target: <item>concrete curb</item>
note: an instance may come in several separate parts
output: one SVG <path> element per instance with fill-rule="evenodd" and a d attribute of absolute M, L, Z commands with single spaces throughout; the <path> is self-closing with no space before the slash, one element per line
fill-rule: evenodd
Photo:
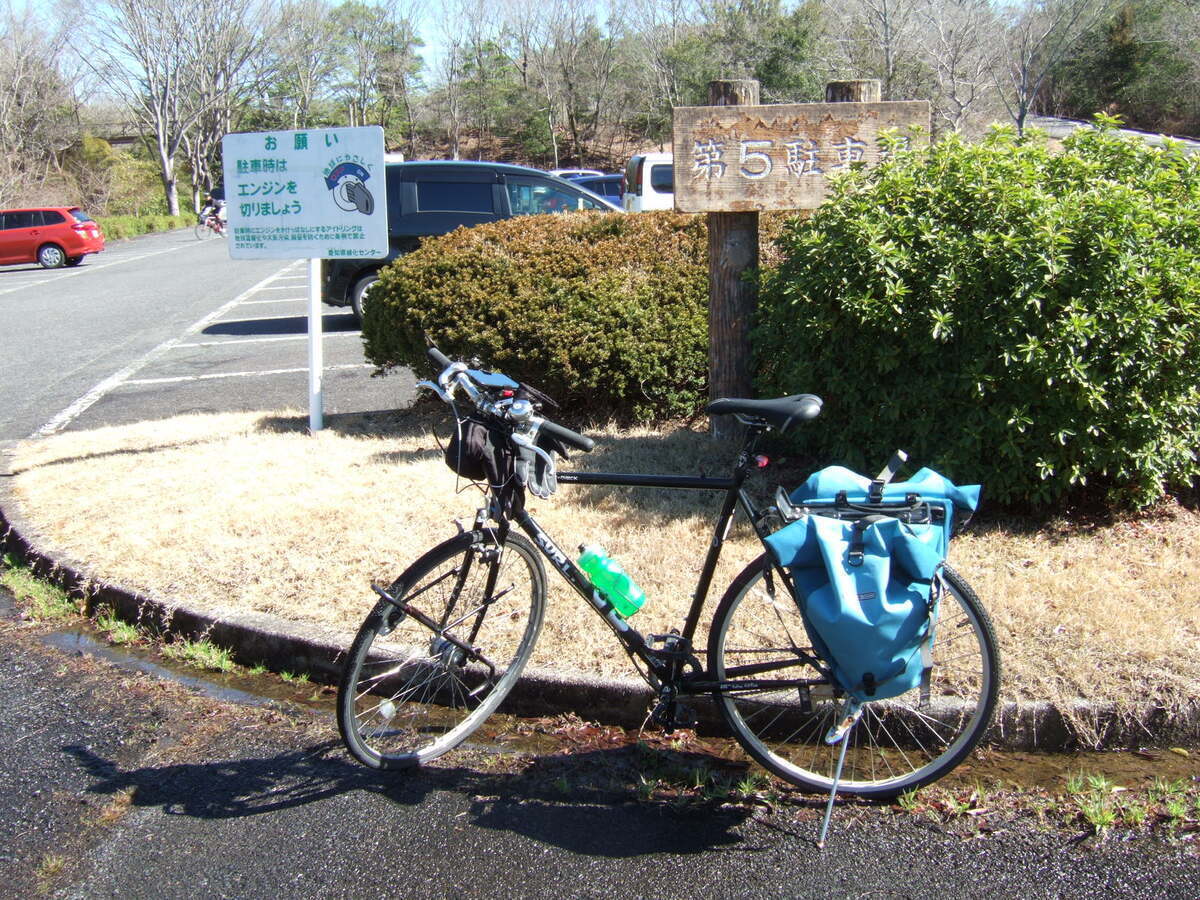
<path fill-rule="evenodd" d="M 36 573 L 86 601 L 88 612 L 108 606 L 127 621 L 193 639 L 203 637 L 231 650 L 238 663 L 308 675 L 317 682 L 336 683 L 341 672 L 341 658 L 354 635 L 294 622 L 266 614 L 215 615 L 178 604 L 170 604 L 87 575 L 87 566 L 55 552 L 37 548 L 31 537 L 37 530 L 23 518 L 11 493 L 12 472 L 0 468 L 0 549 L 12 554 Z M 1079 700 L 1066 708 L 1047 702 L 1003 703 L 987 738 L 993 745 L 1012 750 L 1060 751 L 1082 749 L 1108 749 L 1200 743 L 1200 702 L 1197 698 L 1184 711 L 1172 711 L 1151 704 L 1120 714 L 1114 705 Z M 573 712 L 589 720 L 628 727 L 641 726 L 654 697 L 650 690 L 640 679 L 604 679 L 527 669 L 501 709 L 515 714 L 542 715 Z M 725 730 L 714 703 L 699 701 L 697 710 L 701 723 Z M 1090 722 L 1096 736 L 1083 744 L 1071 720 Z M 0 445 L 0 458 L 9 457 L 7 446 Z"/>

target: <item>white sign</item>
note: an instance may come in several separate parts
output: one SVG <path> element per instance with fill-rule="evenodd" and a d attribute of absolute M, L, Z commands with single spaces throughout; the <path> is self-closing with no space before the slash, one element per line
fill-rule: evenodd
<path fill-rule="evenodd" d="M 229 226 L 230 254 L 232 258 L 382 258 L 388 255 L 387 208 L 383 129 L 378 126 L 228 134 L 222 141 L 226 211 Z"/>

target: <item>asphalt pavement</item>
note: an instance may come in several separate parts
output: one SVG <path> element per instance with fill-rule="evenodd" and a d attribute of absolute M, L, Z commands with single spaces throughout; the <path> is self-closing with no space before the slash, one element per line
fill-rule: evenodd
<path fill-rule="evenodd" d="M 342 753 L 326 711 L 289 700 L 246 706 L 213 698 L 131 667 L 46 645 L 45 630 L 0 614 L 0 883 L 3 895 L 105 898 L 558 897 L 1200 897 L 1200 861 L 1192 844 L 1147 838 L 1096 840 L 1024 823 L 987 834 L 961 834 L 892 807 L 849 803 L 839 806 L 826 849 L 812 844 L 821 811 L 819 798 L 790 797 L 776 803 L 668 803 L 639 799 L 634 785 L 613 776 L 629 769 L 629 752 L 609 748 L 544 750 L 537 754 L 466 747 L 425 770 L 383 774 L 355 765 Z"/>

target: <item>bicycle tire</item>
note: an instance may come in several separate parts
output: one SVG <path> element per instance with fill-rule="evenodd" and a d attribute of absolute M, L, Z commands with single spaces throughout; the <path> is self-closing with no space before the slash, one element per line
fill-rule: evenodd
<path fill-rule="evenodd" d="M 385 598 L 380 600 L 365 619 L 349 651 L 339 687 L 337 703 L 339 730 L 350 754 L 372 768 L 404 768 L 429 762 L 459 745 L 491 715 L 516 683 L 540 633 L 546 598 L 546 576 L 537 552 L 526 538 L 511 532 L 501 548 L 490 531 L 463 533 L 429 550 L 390 585 L 390 596 L 408 602 L 442 627 L 434 632 Z M 481 652 L 485 660 L 473 660 L 459 647 L 444 639 L 448 635 Z"/>
<path fill-rule="evenodd" d="M 210 228 L 205 222 L 201 221 L 194 226 L 194 233 L 197 240 L 204 240 L 212 235 L 212 231 Z"/>
<path fill-rule="evenodd" d="M 774 576 L 765 554 L 740 573 L 720 601 L 710 632 L 708 653 L 711 675 L 726 686 L 715 691 L 713 697 L 732 733 L 755 760 L 776 775 L 806 790 L 829 792 L 840 747 L 825 744 L 823 737 L 841 710 L 843 696 L 820 671 L 797 656 L 798 649 L 814 655 L 798 609 L 786 587 Z M 922 706 L 919 687 L 896 698 L 865 703 L 861 718 L 852 730 L 838 792 L 874 799 L 887 799 L 933 782 L 954 769 L 981 740 L 990 724 L 999 691 L 1000 663 L 991 621 L 970 586 L 952 568 L 944 567 L 947 590 L 943 593 L 933 647 L 933 665 L 928 702 Z M 793 681 L 792 686 L 769 688 L 761 672 L 726 678 L 731 666 L 791 659 L 796 664 L 771 672 L 770 678 Z M 805 690 L 794 685 L 800 678 L 811 682 Z M 738 688 L 739 679 L 747 684 L 745 691 Z"/>

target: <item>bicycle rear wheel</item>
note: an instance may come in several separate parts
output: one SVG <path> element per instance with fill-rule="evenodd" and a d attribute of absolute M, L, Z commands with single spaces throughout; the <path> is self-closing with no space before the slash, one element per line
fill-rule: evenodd
<path fill-rule="evenodd" d="M 817 791 L 830 791 L 840 747 L 827 745 L 824 736 L 841 711 L 844 696 L 804 655 L 815 656 L 796 603 L 762 556 L 741 573 L 727 591 L 716 612 L 710 634 L 708 656 L 712 675 L 723 686 L 713 695 L 729 727 L 748 753 L 772 773 L 801 787 Z M 991 721 L 999 690 L 1000 666 L 991 622 L 972 589 L 948 566 L 933 647 L 933 665 L 927 698 L 918 687 L 900 696 L 864 704 L 861 718 L 851 732 L 839 792 L 873 798 L 888 798 L 932 782 L 952 770 L 982 738 Z"/>
<path fill-rule="evenodd" d="M 491 532 L 469 532 L 442 543 L 425 554 L 393 583 L 388 593 L 432 621 L 426 624 L 382 598 L 365 620 L 349 652 L 338 693 L 338 728 L 352 756 L 374 768 L 400 768 L 428 762 L 458 745 L 483 723 L 511 690 L 530 655 L 541 628 L 546 592 L 544 569 L 533 546 L 520 535 L 510 533 L 502 547 Z"/>

